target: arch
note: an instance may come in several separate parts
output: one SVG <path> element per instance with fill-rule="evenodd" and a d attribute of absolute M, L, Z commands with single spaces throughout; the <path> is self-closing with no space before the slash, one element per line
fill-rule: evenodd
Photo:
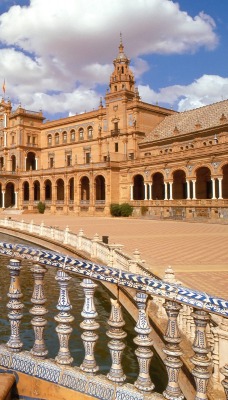
<path fill-rule="evenodd" d="M 15 206 L 15 188 L 14 183 L 10 182 L 9 181 L 6 185 L 5 194 L 5 208 L 11 207 Z"/>
<path fill-rule="evenodd" d="M 87 133 L 88 139 L 92 139 L 93 135 L 93 127 L 91 126 L 90 125 L 87 129 Z"/>
<path fill-rule="evenodd" d="M 59 140 L 59 133 L 57 133 L 59 132 L 55 133 L 55 144 L 58 145 L 60 141 Z"/>
<path fill-rule="evenodd" d="M 81 200 L 84 201 L 88 201 L 90 198 L 90 182 L 88 177 L 87 176 L 83 176 L 85 177 L 82 177 L 80 181 L 81 185 Z"/>
<path fill-rule="evenodd" d="M 102 175 L 98 175 L 95 179 L 95 196 L 96 200 L 105 200 L 105 179 Z"/>
<path fill-rule="evenodd" d="M 47 139 L 47 144 L 48 146 L 52 146 L 52 135 L 50 134 L 48 134 Z"/>
<path fill-rule="evenodd" d="M 186 199 L 187 197 L 186 177 L 186 175 L 185 171 L 179 169 L 173 172 L 173 198 L 174 200 L 179 199 Z"/>
<path fill-rule="evenodd" d="M 70 178 L 69 183 L 69 199 L 70 201 L 74 201 L 74 178 L 72 178 L 74 177 Z"/>
<path fill-rule="evenodd" d="M 83 128 L 79 128 L 79 132 L 78 130 L 79 134 L 79 140 L 83 140 L 84 138 L 84 129 Z"/>
<path fill-rule="evenodd" d="M 62 143 L 67 143 L 67 131 L 64 131 L 62 134 Z"/>
<path fill-rule="evenodd" d="M 145 196 L 144 182 L 144 178 L 142 175 L 138 174 L 134 176 L 133 181 L 133 199 L 136 200 L 144 200 Z"/>
<path fill-rule="evenodd" d="M 63 178 L 62 180 L 61 178 L 56 181 L 56 197 L 57 201 L 64 201 L 64 183 Z"/>
<path fill-rule="evenodd" d="M 153 174 L 152 179 L 152 185 L 153 183 L 152 190 L 152 199 L 155 200 L 164 200 L 164 191 L 165 193 L 164 186 L 164 177 L 162 173 L 161 172 L 157 172 Z"/>
<path fill-rule="evenodd" d="M 27 153 L 26 164 L 26 171 L 32 170 L 36 170 L 36 156 L 34 152 L 29 152 Z"/>
<path fill-rule="evenodd" d="M 76 138 L 75 134 L 75 130 L 73 128 L 70 132 L 70 141 L 73 142 L 74 142 Z"/>
<path fill-rule="evenodd" d="M 209 168 L 204 166 L 205 167 L 199 167 L 196 171 L 196 198 L 199 199 L 211 199 L 212 197 L 212 189 L 211 172 Z"/>
<path fill-rule="evenodd" d="M 40 201 L 40 182 L 38 181 L 34 181 L 33 185 L 34 187 L 34 201 Z"/>
<path fill-rule="evenodd" d="M 223 175 L 222 184 L 222 195 L 224 199 L 228 199 L 228 164 L 225 164 L 222 168 Z"/>
<path fill-rule="evenodd" d="M 52 200 L 52 183 L 48 178 L 44 183 L 44 184 L 45 200 L 48 201 L 48 200 Z"/>
<path fill-rule="evenodd" d="M 12 155 L 11 160 L 11 166 L 12 172 L 15 172 L 16 170 L 16 156 L 14 155 Z"/>
<path fill-rule="evenodd" d="M 29 201 L 29 184 L 26 180 L 23 184 L 23 200 L 25 201 Z"/>

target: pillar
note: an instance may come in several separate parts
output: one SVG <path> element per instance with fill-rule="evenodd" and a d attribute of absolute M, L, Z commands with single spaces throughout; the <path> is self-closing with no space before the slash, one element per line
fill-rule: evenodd
<path fill-rule="evenodd" d="M 2 208 L 5 208 L 5 191 L 2 191 Z"/>
<path fill-rule="evenodd" d="M 215 178 L 211 178 L 212 184 L 212 199 L 216 199 L 215 190 Z"/>
<path fill-rule="evenodd" d="M 165 190 L 165 196 L 164 200 L 168 200 L 167 195 L 167 182 L 164 182 Z"/>
<path fill-rule="evenodd" d="M 218 195 L 218 199 L 223 199 L 222 192 L 222 178 L 220 178 L 222 177 L 218 178 L 218 191 L 219 191 Z"/>
<path fill-rule="evenodd" d="M 132 202 L 133 198 L 133 186 L 131 183 L 130 188 L 130 199 Z"/>
<path fill-rule="evenodd" d="M 148 196 L 147 198 L 148 195 L 147 190 L 147 183 L 144 183 L 144 200 L 148 200 Z"/>
<path fill-rule="evenodd" d="M 172 195 L 173 197 L 172 188 L 173 182 L 169 182 L 170 188 L 170 196 L 169 196 L 171 201 L 172 199 L 173 201 L 173 199 Z"/>
<path fill-rule="evenodd" d="M 196 179 L 192 180 L 192 185 L 193 193 L 192 200 L 196 200 L 196 180 L 194 180 Z"/>
<path fill-rule="evenodd" d="M 15 196 L 15 208 L 18 208 L 18 192 L 16 191 L 14 192 Z"/>
<path fill-rule="evenodd" d="M 147 184 L 149 185 L 149 200 L 152 200 L 152 183 Z"/>
<path fill-rule="evenodd" d="M 35 161 L 35 170 L 38 170 L 38 158 L 36 156 Z"/>
<path fill-rule="evenodd" d="M 186 180 L 187 188 L 187 200 L 188 200 L 192 199 L 190 197 L 190 181 Z"/>

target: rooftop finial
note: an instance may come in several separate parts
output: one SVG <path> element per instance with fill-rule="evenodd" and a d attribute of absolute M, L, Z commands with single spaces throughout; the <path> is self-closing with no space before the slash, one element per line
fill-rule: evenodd
<path fill-rule="evenodd" d="M 122 33 L 120 31 L 120 45 L 122 45 Z"/>

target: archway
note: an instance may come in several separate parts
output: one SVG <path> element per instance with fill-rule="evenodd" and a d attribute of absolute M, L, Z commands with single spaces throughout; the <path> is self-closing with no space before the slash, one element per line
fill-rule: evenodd
<path fill-rule="evenodd" d="M 5 193 L 5 208 L 12 207 L 15 205 L 15 191 L 14 184 L 12 182 L 8 182 L 10 183 L 7 183 Z"/>
<path fill-rule="evenodd" d="M 56 188 L 57 192 L 56 195 L 57 201 L 64 201 L 64 181 L 62 179 L 58 179 L 56 183 Z"/>
<path fill-rule="evenodd" d="M 34 185 L 34 201 L 40 201 L 40 183 L 39 181 L 35 181 L 33 187 Z"/>
<path fill-rule="evenodd" d="M 222 169 L 223 171 L 222 190 L 222 196 L 224 199 L 228 199 L 228 164 L 227 164 L 225 165 L 224 165 Z"/>
<path fill-rule="evenodd" d="M 36 170 L 36 156 L 34 152 L 28 152 L 26 160 L 26 171 L 32 170 Z"/>
<path fill-rule="evenodd" d="M 46 201 L 50 200 L 48 201 L 52 200 L 52 184 L 50 180 L 46 180 L 44 183 L 45 191 L 45 199 Z"/>
<path fill-rule="evenodd" d="M 95 182 L 95 186 L 96 200 L 105 200 L 105 178 L 101 175 L 100 175 L 96 177 Z"/>
<path fill-rule="evenodd" d="M 139 174 L 134 176 L 133 197 L 133 199 L 136 200 L 144 200 L 145 196 L 144 181 L 144 179 L 142 175 Z"/>
<path fill-rule="evenodd" d="M 196 198 L 199 199 L 211 199 L 212 197 L 212 188 L 211 173 L 208 167 L 200 167 L 196 172 Z"/>
<path fill-rule="evenodd" d="M 173 199 L 185 199 L 187 198 L 186 181 L 186 175 L 184 171 L 182 170 L 175 170 L 173 174 Z"/>
<path fill-rule="evenodd" d="M 89 178 L 87 177 L 83 177 L 81 180 L 81 200 L 84 201 L 88 201 L 90 198 L 90 185 Z"/>
<path fill-rule="evenodd" d="M 158 172 L 153 175 L 152 184 L 153 182 L 152 191 L 152 196 L 153 200 L 164 200 L 164 177 L 162 173 Z"/>
<path fill-rule="evenodd" d="M 23 200 L 25 201 L 29 201 L 29 184 L 26 180 L 23 184 Z"/>

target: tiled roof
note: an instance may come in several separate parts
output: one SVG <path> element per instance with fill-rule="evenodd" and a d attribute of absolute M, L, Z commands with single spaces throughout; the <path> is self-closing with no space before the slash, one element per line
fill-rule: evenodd
<path fill-rule="evenodd" d="M 221 125 L 228 122 L 228 99 L 223 101 L 199 108 L 178 113 L 168 116 L 154 129 L 148 134 L 146 136 L 141 143 L 151 142 L 152 141 L 162 139 L 168 137 L 181 135 L 196 131 L 208 129 L 217 126 Z"/>

